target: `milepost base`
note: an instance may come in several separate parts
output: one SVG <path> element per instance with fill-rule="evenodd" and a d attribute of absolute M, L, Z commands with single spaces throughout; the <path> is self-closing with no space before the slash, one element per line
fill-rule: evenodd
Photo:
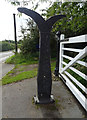
<path fill-rule="evenodd" d="M 55 102 L 54 97 L 53 99 L 53 94 L 52 96 L 51 94 L 50 99 L 45 99 L 47 98 L 39 100 L 37 96 L 34 96 L 34 100 L 35 104 L 51 104 Z"/>

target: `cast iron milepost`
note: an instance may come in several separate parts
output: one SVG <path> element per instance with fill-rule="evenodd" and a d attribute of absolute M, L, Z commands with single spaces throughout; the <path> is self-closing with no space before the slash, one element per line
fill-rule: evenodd
<path fill-rule="evenodd" d="M 31 17 L 37 24 L 40 31 L 40 48 L 39 63 L 38 73 L 37 80 L 37 96 L 34 96 L 35 103 L 40 104 L 53 103 L 54 101 L 54 100 L 51 94 L 52 82 L 51 70 L 50 59 L 50 34 L 53 24 L 58 20 L 66 16 L 64 15 L 57 15 L 53 16 L 47 20 L 45 21 L 40 14 L 39 14 L 32 10 L 22 7 L 18 8 L 18 11 L 27 15 Z"/>

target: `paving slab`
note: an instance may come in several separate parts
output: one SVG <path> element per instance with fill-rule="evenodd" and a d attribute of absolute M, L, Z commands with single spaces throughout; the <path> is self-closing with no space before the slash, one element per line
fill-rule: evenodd
<path fill-rule="evenodd" d="M 35 105 L 33 102 L 33 96 L 36 95 L 37 83 L 36 76 L 35 78 L 24 80 L 20 82 L 10 84 L 2 86 L 2 114 L 3 118 L 86 118 L 86 112 L 75 98 L 69 90 L 62 81 L 62 80 L 59 79 L 58 81 L 53 81 L 52 92 L 54 96 L 55 100 L 55 103 L 53 104 L 39 105 Z"/>
<path fill-rule="evenodd" d="M 2 77 L 6 75 L 9 71 L 13 69 L 15 65 L 11 64 L 2 63 Z"/>

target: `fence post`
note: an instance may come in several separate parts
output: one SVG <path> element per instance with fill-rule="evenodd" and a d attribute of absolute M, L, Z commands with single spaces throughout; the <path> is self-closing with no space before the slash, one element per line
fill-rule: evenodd
<path fill-rule="evenodd" d="M 60 49 L 59 62 L 59 72 L 60 74 L 63 67 L 62 60 L 63 62 L 63 57 L 62 56 L 64 51 L 61 49 L 64 48 L 64 43 L 63 45 L 61 41 L 60 45 Z M 61 34 L 60 39 L 60 41 L 64 39 L 64 34 Z"/>

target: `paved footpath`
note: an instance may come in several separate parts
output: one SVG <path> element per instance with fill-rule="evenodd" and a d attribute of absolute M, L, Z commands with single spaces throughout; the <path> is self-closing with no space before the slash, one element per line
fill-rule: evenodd
<path fill-rule="evenodd" d="M 2 85 L 1 78 L 12 69 L 14 68 L 14 65 L 10 64 L 6 64 L 4 63 L 6 59 L 13 55 L 14 53 L 12 51 L 8 51 L 6 52 L 0 52 L 0 118 L 1 120 L 2 112 Z"/>
<path fill-rule="evenodd" d="M 5 60 L 11 56 L 15 54 L 11 51 L 6 51 L 8 52 L 0 52 L 0 79 L 7 73 L 12 69 L 14 68 L 14 65 L 10 64 L 5 64 Z"/>
<path fill-rule="evenodd" d="M 13 83 L 8 85 L 4 85 L 2 88 L 2 110 L 3 118 L 85 118 L 86 116 L 84 109 L 81 106 L 71 93 L 67 87 L 64 84 L 61 80 L 55 81 L 53 81 L 52 93 L 53 93 L 56 102 L 54 103 L 56 104 L 42 105 L 36 105 L 33 103 L 33 99 L 32 99 L 35 94 L 36 94 L 37 84 L 36 78 L 32 78 L 34 79 L 29 79 L 21 81 L 22 82 Z"/>

